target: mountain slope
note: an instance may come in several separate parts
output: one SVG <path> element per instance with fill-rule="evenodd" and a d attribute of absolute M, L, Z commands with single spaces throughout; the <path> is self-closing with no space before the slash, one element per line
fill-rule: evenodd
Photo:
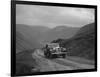
<path fill-rule="evenodd" d="M 82 35 L 82 36 L 85 35 L 89 34 L 94 33 L 95 29 L 95 26 L 94 25 L 96 24 L 92 23 L 87 25 L 86 25 L 79 30 L 75 36 L 78 37 Z"/>
<path fill-rule="evenodd" d="M 41 47 L 40 42 L 42 38 L 43 33 L 49 29 L 48 27 L 38 26 L 30 26 L 21 24 L 17 24 L 16 27 L 17 32 L 21 32 L 19 33 L 24 36 L 25 40 L 26 38 L 29 43 L 30 40 L 30 44 L 31 43 L 35 46 L 33 47 L 39 48 L 37 47 Z M 35 41 L 35 45 L 34 43 Z"/>
<path fill-rule="evenodd" d="M 41 41 L 42 43 L 45 42 L 50 42 L 55 39 L 60 38 L 69 38 L 73 36 L 79 29 L 80 28 L 75 28 L 63 26 L 59 26 L 54 28 L 50 28 L 42 26 L 30 26 L 19 24 L 17 24 L 16 27 L 17 31 L 18 31 L 31 41 L 34 41 L 31 39 L 36 39 L 41 45 Z"/>
<path fill-rule="evenodd" d="M 34 39 L 32 42 L 20 33 L 21 32 L 16 31 L 16 53 L 26 50 L 31 49 L 33 49 L 39 45 L 37 41 Z"/>
<path fill-rule="evenodd" d="M 56 39 L 56 42 L 59 42 L 62 46 L 66 47 L 68 51 L 68 55 L 73 56 L 77 56 L 92 60 L 96 59 L 95 58 L 95 23 L 90 23 L 92 24 L 89 24 L 81 28 L 76 34 L 76 35 L 69 39 L 62 39 L 57 41 Z"/>
<path fill-rule="evenodd" d="M 31 26 L 19 24 L 17 24 L 16 27 L 17 31 L 21 32 L 23 35 L 32 41 L 33 38 L 37 39 L 38 40 L 39 40 L 43 32 L 47 31 L 49 28 L 48 27 L 38 26 Z"/>
<path fill-rule="evenodd" d="M 59 26 L 57 27 L 56 27 L 47 31 L 45 34 L 45 36 L 44 36 L 46 41 L 51 42 L 53 40 L 60 38 L 66 38 L 66 39 L 70 38 L 77 32 L 79 28 L 75 28 L 63 26 Z"/>

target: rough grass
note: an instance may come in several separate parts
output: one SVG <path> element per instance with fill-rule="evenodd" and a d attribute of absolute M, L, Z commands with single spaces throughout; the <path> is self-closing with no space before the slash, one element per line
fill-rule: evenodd
<path fill-rule="evenodd" d="M 32 69 L 37 68 L 35 66 L 37 65 L 35 59 L 32 58 L 32 53 L 34 53 L 34 50 L 25 50 L 27 51 L 23 51 L 17 54 L 16 55 L 16 75 L 25 75 L 30 74 L 35 72 L 31 72 Z"/>

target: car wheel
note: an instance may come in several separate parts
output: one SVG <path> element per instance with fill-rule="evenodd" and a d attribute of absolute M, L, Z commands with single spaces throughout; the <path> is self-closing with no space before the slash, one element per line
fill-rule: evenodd
<path fill-rule="evenodd" d="M 48 53 L 48 56 L 51 60 L 53 57 L 54 56 L 50 53 Z"/>
<path fill-rule="evenodd" d="M 63 58 L 66 58 L 66 55 L 62 55 Z"/>

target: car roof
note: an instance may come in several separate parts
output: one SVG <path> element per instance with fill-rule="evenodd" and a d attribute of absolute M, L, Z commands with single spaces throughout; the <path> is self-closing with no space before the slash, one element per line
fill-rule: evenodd
<path fill-rule="evenodd" d="M 48 43 L 50 44 L 46 44 L 50 47 L 56 47 L 60 45 L 57 43 Z"/>
<path fill-rule="evenodd" d="M 46 45 L 59 45 L 59 43 L 49 43 Z"/>

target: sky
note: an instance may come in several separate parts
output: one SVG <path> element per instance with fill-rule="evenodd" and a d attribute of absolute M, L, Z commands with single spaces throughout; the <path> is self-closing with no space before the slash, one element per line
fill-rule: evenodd
<path fill-rule="evenodd" d="M 48 6 L 33 5 L 17 4 L 16 7 L 16 24 L 24 24 L 32 26 L 44 26 L 52 28 L 58 26 L 62 26 L 77 27 L 81 27 L 87 24 L 92 23 L 93 23 L 95 18 L 93 17 L 95 17 L 94 14 L 94 9 L 90 8 L 84 8 L 68 7 L 64 7 Z"/>

